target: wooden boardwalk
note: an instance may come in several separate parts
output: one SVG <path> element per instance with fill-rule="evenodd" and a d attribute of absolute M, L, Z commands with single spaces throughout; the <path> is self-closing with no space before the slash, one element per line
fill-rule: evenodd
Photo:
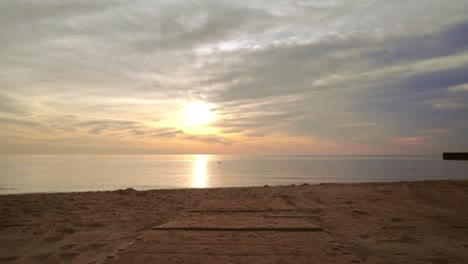
<path fill-rule="evenodd" d="M 317 226 L 310 221 L 313 216 L 301 214 L 294 208 L 280 199 L 267 200 L 263 199 L 240 199 L 238 200 L 209 200 L 171 222 L 153 228 L 131 243 L 125 248 L 121 248 L 117 254 L 110 256 L 104 263 L 202 263 L 207 264 L 216 263 L 325 263 L 337 250 L 333 240 L 323 229 Z M 341 259 L 346 263 L 350 263 L 354 259 L 351 255 Z"/>

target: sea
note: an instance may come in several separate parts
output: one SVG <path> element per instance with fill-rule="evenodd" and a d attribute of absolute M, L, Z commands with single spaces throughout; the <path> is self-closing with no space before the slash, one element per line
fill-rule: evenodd
<path fill-rule="evenodd" d="M 203 188 L 301 184 L 376 182 L 418 181 L 427 180 L 468 179 L 468 161 L 443 161 L 441 155 L 407 156 L 311 156 L 307 155 L 295 156 L 273 155 L 269 156 L 253 155 L 0 155 L 0 194 L 38 193 L 102 191 L 132 188 L 138 190 L 158 189 Z"/>

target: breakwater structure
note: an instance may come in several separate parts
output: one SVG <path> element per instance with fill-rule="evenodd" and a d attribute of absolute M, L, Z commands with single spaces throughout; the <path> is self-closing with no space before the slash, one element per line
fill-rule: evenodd
<path fill-rule="evenodd" d="M 444 152 L 443 155 L 443 160 L 467 160 L 468 162 L 468 152 Z"/>

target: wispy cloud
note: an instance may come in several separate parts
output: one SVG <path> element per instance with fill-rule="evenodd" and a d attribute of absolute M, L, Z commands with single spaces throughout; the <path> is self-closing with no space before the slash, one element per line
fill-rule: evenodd
<path fill-rule="evenodd" d="M 403 144 L 407 152 L 441 151 L 446 148 L 468 147 L 468 127 L 465 113 L 468 100 L 468 21 L 466 17 L 468 6 L 464 0 L 442 1 L 437 0 L 411 1 L 358 0 L 354 1 L 319 0 L 307 2 L 254 0 L 250 1 L 127 1 L 115 0 L 93 1 L 18 0 L 0 1 L 0 149 L 21 148 L 23 152 L 36 152 L 46 148 L 64 151 L 69 148 L 75 151 L 86 141 L 89 151 L 110 150 L 120 144 L 120 152 L 274 152 L 329 153 L 370 152 L 383 153 L 398 152 Z M 203 130 L 184 126 L 181 112 L 187 104 L 195 100 L 213 104 L 217 118 Z M 450 137 L 433 131 L 450 130 Z"/>
<path fill-rule="evenodd" d="M 428 146 L 432 145 L 430 138 L 424 137 L 399 137 L 401 138 L 396 138 L 395 141 L 398 144 L 404 146 Z"/>

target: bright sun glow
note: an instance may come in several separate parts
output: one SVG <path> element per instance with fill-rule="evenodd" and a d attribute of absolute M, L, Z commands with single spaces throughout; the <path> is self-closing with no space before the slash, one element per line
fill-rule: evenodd
<path fill-rule="evenodd" d="M 186 106 L 185 111 L 186 126 L 192 126 L 196 127 L 203 126 L 207 124 L 215 119 L 215 114 L 213 110 L 213 106 L 204 102 L 200 101 L 195 101 Z"/>

